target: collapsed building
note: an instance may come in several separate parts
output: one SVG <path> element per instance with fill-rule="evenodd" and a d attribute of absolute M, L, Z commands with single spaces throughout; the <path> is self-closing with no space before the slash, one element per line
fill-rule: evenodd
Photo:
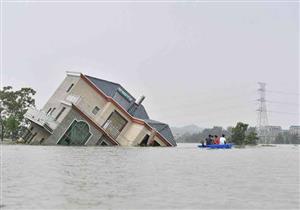
<path fill-rule="evenodd" d="M 24 117 L 30 121 L 28 130 L 23 137 L 23 141 L 28 144 L 59 145 L 87 145 L 110 146 L 116 145 L 125 146 L 177 146 L 169 126 L 167 124 L 150 119 L 142 103 L 145 97 L 136 100 L 130 93 L 119 84 L 75 72 L 67 72 L 67 76 L 48 101 L 40 111 L 34 108 L 29 108 Z"/>

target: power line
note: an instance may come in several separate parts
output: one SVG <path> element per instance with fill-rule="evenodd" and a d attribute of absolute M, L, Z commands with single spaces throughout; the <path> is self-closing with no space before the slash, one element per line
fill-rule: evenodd
<path fill-rule="evenodd" d="M 299 97 L 300 93 L 290 92 L 281 91 L 273 90 L 266 90 L 266 92 L 271 93 L 277 94 L 292 95 L 298 95 Z"/>
<path fill-rule="evenodd" d="M 264 97 L 257 100 L 251 100 L 253 91 L 254 90 L 239 88 L 239 92 L 243 92 L 237 94 L 230 91 L 225 91 L 222 89 L 216 92 L 214 91 L 200 91 L 204 93 L 192 94 L 192 98 L 190 94 L 185 94 L 191 98 L 182 99 L 182 97 L 174 97 L 177 102 L 172 101 L 174 106 L 162 107 L 155 108 L 150 112 L 158 112 L 162 118 L 179 119 L 184 116 L 184 119 L 188 119 L 192 117 L 193 120 L 198 122 L 211 122 L 216 120 L 214 119 L 220 119 L 220 121 L 238 121 L 238 117 L 243 119 L 243 116 L 249 115 L 250 111 L 254 113 L 254 102 L 258 103 L 257 102 L 265 104 L 280 104 L 290 106 L 299 106 L 299 103 L 291 103 L 288 101 L 272 100 L 268 100 Z M 267 114 L 294 115 L 299 115 L 299 113 L 295 113 L 277 110 L 269 110 L 264 113 Z M 287 94 L 298 95 L 290 92 L 276 91 L 270 91 L 265 89 L 263 92 L 261 88 L 257 91 L 265 93 L 269 92 L 281 94 Z M 228 95 L 224 97 L 216 97 L 216 95 L 220 95 L 222 93 Z M 197 103 L 192 103 L 191 104 L 192 100 L 201 100 L 199 101 L 194 101 Z M 260 106 L 256 111 L 261 112 Z M 247 96 L 250 100 L 245 99 Z"/>
<path fill-rule="evenodd" d="M 280 114 L 293 115 L 299 115 L 299 113 L 292 113 L 288 112 L 274 111 L 268 111 L 268 113 L 273 113 Z"/>
<path fill-rule="evenodd" d="M 289 103 L 278 101 L 272 101 L 266 100 L 267 103 L 278 104 L 288 105 L 293 106 L 299 106 L 299 104 L 297 103 Z"/>

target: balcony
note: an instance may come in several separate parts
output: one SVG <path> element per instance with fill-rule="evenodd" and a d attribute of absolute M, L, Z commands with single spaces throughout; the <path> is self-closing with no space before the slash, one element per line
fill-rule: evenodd
<path fill-rule="evenodd" d="M 112 122 L 108 120 L 104 125 L 103 128 L 109 135 L 115 139 L 119 136 L 120 132 L 112 123 Z"/>
<path fill-rule="evenodd" d="M 89 104 L 81 97 L 77 95 L 68 95 L 65 100 L 65 102 L 69 102 L 67 103 L 72 104 L 76 106 L 81 110 L 87 115 L 93 119 L 94 119 L 95 115 L 92 115 L 91 110 L 93 110 L 94 107 L 93 107 Z"/>
<path fill-rule="evenodd" d="M 25 114 L 24 117 L 33 122 L 45 128 L 48 132 L 52 133 L 53 130 L 57 127 L 58 123 L 56 122 L 52 116 L 47 115 L 44 111 L 33 108 L 29 108 Z"/>

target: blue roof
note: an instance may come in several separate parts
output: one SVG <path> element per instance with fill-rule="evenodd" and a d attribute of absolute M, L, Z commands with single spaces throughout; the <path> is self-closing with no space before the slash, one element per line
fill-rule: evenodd
<path fill-rule="evenodd" d="M 169 126 L 168 125 L 168 124 L 153 120 L 149 119 L 144 121 L 149 124 L 149 125 L 157 130 L 157 132 L 158 132 L 174 146 L 176 146 L 176 142 L 173 135 L 171 130 Z"/>
<path fill-rule="evenodd" d="M 113 97 L 117 91 L 119 89 L 117 88 L 122 88 L 122 86 L 120 84 L 104 80 L 93 77 L 86 75 L 85 76 L 90 80 L 100 89 L 108 96 L 109 96 Z M 135 98 L 128 93 L 133 99 Z M 124 88 L 123 89 L 127 92 Z"/>

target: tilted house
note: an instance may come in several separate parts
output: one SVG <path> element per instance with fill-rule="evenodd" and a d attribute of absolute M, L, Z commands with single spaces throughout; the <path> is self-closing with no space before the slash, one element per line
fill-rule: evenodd
<path fill-rule="evenodd" d="M 31 123 L 27 133 L 23 136 L 23 140 L 29 144 L 37 144 L 52 145 L 56 144 L 65 145 L 96 145 L 103 146 L 110 145 L 133 146 L 177 146 L 171 131 L 167 124 L 149 119 L 149 117 L 142 103 L 144 97 L 137 101 L 134 97 L 119 84 L 74 72 L 67 72 L 67 76 L 42 109 L 38 110 L 33 108 L 28 109 L 25 116 Z"/>

